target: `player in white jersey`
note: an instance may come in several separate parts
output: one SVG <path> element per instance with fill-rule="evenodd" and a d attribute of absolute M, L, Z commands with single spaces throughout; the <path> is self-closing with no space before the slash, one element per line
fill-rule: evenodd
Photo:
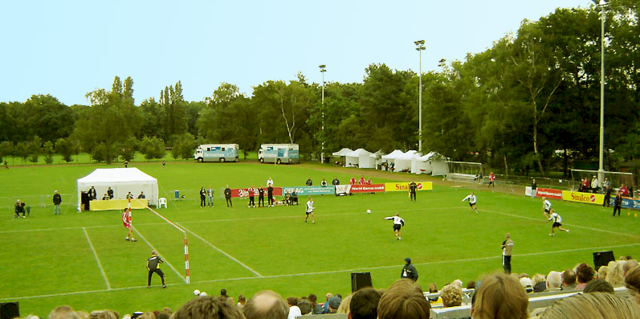
<path fill-rule="evenodd" d="M 565 232 L 569 233 L 569 229 L 566 229 L 562 227 L 562 220 L 561 216 L 554 212 L 556 211 L 552 209 L 550 209 L 550 213 L 545 212 L 545 216 L 548 220 L 553 222 L 551 229 L 551 233 L 550 236 L 555 236 L 554 230 L 557 228 L 561 231 L 565 231 Z"/>
<path fill-rule="evenodd" d="M 552 205 L 550 201 L 545 198 L 547 197 L 542 197 L 543 207 L 543 209 L 545 216 L 549 214 L 550 214 L 551 207 Z"/>
<path fill-rule="evenodd" d="M 477 208 L 476 206 L 477 198 L 474 193 L 475 192 L 471 192 L 471 194 L 465 197 L 462 201 L 463 202 L 468 200 L 470 208 L 472 208 L 477 214 Z"/>
<path fill-rule="evenodd" d="M 308 203 L 307 201 L 306 210 L 306 214 L 305 223 L 307 223 L 307 220 L 309 217 L 310 214 L 312 218 L 312 223 L 315 224 L 314 209 L 313 205 L 313 201 L 312 197 L 310 197 Z"/>
<path fill-rule="evenodd" d="M 384 218 L 384 220 L 393 220 L 393 229 L 397 240 L 401 240 L 401 229 L 404 225 L 404 219 L 400 217 L 398 213 L 397 213 L 393 216 Z"/>

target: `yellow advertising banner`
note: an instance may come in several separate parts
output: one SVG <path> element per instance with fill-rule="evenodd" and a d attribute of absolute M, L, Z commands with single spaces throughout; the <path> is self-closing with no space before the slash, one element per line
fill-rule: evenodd
<path fill-rule="evenodd" d="M 585 193 L 579 192 L 566 191 L 562 191 L 562 199 L 566 201 L 578 202 L 592 204 L 602 205 L 604 202 L 604 195 L 600 194 Z"/>
<path fill-rule="evenodd" d="M 410 182 L 397 182 L 395 183 L 385 183 L 385 192 L 399 191 L 403 191 L 408 192 L 409 190 L 409 186 Z M 431 182 L 416 182 L 418 191 L 429 190 L 433 190 L 433 183 Z"/>

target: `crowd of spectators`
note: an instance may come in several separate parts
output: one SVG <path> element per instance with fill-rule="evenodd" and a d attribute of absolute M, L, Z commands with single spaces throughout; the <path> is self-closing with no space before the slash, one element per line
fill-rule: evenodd
<path fill-rule="evenodd" d="M 237 319 L 294 319 L 300 316 L 328 314 L 348 314 L 349 319 L 385 319 L 400 318 L 409 319 L 430 318 L 431 308 L 447 308 L 471 305 L 470 316 L 476 319 L 523 318 L 640 318 L 640 269 L 638 261 L 627 256 L 600 267 L 597 271 L 586 263 L 577 264 L 574 268 L 530 276 L 526 273 L 496 274 L 485 275 L 477 284 L 473 281 L 468 282 L 464 290 L 462 280 L 457 279 L 447 284 L 439 292 L 436 283 L 429 283 L 428 288 L 431 297 L 427 298 L 421 287 L 411 280 L 401 278 L 386 289 L 363 288 L 344 297 L 339 294 L 326 293 L 324 303 L 319 303 L 315 294 L 301 297 L 291 296 L 284 298 L 276 292 L 268 290 L 260 291 L 247 300 L 244 295 L 239 295 L 237 304 L 224 288 L 217 297 L 200 293 L 174 312 L 168 308 L 151 312 L 137 312 L 120 316 L 116 311 L 104 310 L 88 312 L 75 310 L 69 306 L 60 306 L 52 310 L 48 319 L 214 319 L 222 318 Z M 560 298 L 550 307 L 529 310 L 529 298 L 544 293 L 567 292 L 576 294 Z M 629 293 L 629 297 L 615 293 L 616 287 L 625 287 Z"/>

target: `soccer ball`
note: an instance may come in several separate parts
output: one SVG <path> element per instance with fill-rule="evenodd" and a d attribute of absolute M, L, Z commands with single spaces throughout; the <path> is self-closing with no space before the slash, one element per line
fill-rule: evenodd
<path fill-rule="evenodd" d="M 371 210 L 368 209 L 366 212 L 369 214 L 371 213 Z"/>
<path fill-rule="evenodd" d="M 198 296 L 202 293 L 200 291 L 196 289 L 196 290 L 193 291 L 193 295 Z"/>

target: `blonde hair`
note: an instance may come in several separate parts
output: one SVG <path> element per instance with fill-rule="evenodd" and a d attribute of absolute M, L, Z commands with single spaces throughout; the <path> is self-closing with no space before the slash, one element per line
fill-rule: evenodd
<path fill-rule="evenodd" d="M 397 318 L 410 319 L 420 319 L 429 318 L 430 314 L 430 305 L 424 296 L 421 288 L 408 279 L 400 279 L 393 283 L 383 294 L 378 305 L 378 319 L 393 319 Z"/>
<path fill-rule="evenodd" d="M 342 299 L 342 300 L 336 312 L 337 313 L 342 314 L 346 314 L 350 313 L 350 304 L 353 294 L 351 294 Z"/>
<path fill-rule="evenodd" d="M 624 283 L 623 266 L 623 262 L 619 262 L 611 261 L 608 266 L 609 270 L 606 276 L 605 280 L 615 287 L 619 287 L 623 285 Z"/>
<path fill-rule="evenodd" d="M 451 307 L 460 306 L 462 303 L 462 289 L 456 284 L 449 284 L 442 288 L 440 295 L 442 299 L 444 307 Z"/>
<path fill-rule="evenodd" d="M 528 297 L 524 289 L 518 280 L 511 276 L 500 273 L 489 275 L 484 278 L 475 296 L 475 301 L 472 307 L 472 317 L 475 319 L 524 319 L 528 318 L 528 306 L 529 302 Z"/>
<path fill-rule="evenodd" d="M 609 270 L 609 267 L 607 266 L 602 266 L 598 269 L 596 278 L 599 279 L 606 280 L 607 275 Z"/>
<path fill-rule="evenodd" d="M 537 273 L 531 278 L 532 280 L 532 286 L 534 286 L 535 287 L 537 283 L 541 282 L 545 282 L 546 280 L 546 279 L 545 275 Z"/>
<path fill-rule="evenodd" d="M 627 298 L 623 298 L 614 294 L 598 292 L 593 293 L 579 294 L 559 300 L 552 306 L 545 311 L 540 317 L 540 319 L 590 319 L 594 318 L 611 319 L 627 319 L 640 318 L 640 306 Z"/>

